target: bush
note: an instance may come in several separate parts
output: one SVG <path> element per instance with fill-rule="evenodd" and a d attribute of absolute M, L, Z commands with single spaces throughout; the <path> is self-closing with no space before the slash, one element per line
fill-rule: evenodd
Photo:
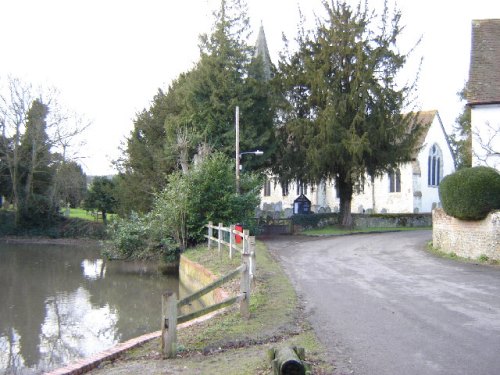
<path fill-rule="evenodd" d="M 225 155 L 215 152 L 200 164 L 192 167 L 188 174 L 175 173 L 170 176 L 166 187 L 155 199 L 152 214 L 153 222 L 158 223 L 161 228 L 183 248 L 203 241 L 206 231 L 204 227 L 210 220 L 214 223 L 246 223 L 254 214 L 255 208 L 259 203 L 260 188 L 261 184 L 257 177 L 249 173 L 242 174 L 240 182 L 241 191 L 239 195 L 235 194 L 235 176 L 233 162 Z"/>
<path fill-rule="evenodd" d="M 492 211 L 500 209 L 500 175 L 495 169 L 487 167 L 474 167 L 460 170 L 452 174 L 445 177 L 441 182 L 439 188 L 440 199 L 444 210 L 447 214 L 456 218 L 464 220 L 479 220 L 483 219 Z"/>
<path fill-rule="evenodd" d="M 142 217 L 134 213 L 129 219 L 119 219 L 109 225 L 109 233 L 110 240 L 107 245 L 107 255 L 113 257 L 155 258 L 170 262 L 178 258 L 180 250 L 204 240 L 205 226 L 209 221 L 227 223 L 246 223 L 249 217 L 253 217 L 254 209 L 259 203 L 260 181 L 248 172 L 241 177 L 241 194 L 235 194 L 235 175 L 232 161 L 222 154 L 215 153 L 198 165 L 192 167 L 188 174 L 174 173 L 169 176 L 166 188 L 155 197 L 152 211 Z"/>
<path fill-rule="evenodd" d="M 117 258 L 122 259 L 126 258 L 141 259 L 151 259 L 162 260 L 168 262 L 175 262 L 179 260 L 180 250 L 171 237 L 165 237 L 164 234 L 158 231 L 151 214 L 141 215 L 133 212 L 128 219 L 115 219 L 108 225 L 107 229 L 110 240 L 105 243 L 105 256 L 112 259 Z"/>

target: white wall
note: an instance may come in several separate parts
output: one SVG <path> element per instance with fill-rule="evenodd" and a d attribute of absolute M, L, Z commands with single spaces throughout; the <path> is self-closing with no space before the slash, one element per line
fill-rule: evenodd
<path fill-rule="evenodd" d="M 496 153 L 500 153 L 500 105 L 496 104 L 497 105 L 487 105 L 473 106 L 471 112 L 472 138 L 472 146 L 473 150 L 472 161 L 472 166 L 490 166 L 500 171 L 500 155 L 487 155 L 487 151 L 481 146 L 481 143 L 489 143 L 491 147 Z"/>
<path fill-rule="evenodd" d="M 421 204 L 421 212 L 432 212 L 433 206 L 440 206 L 440 202 L 438 188 L 437 186 L 429 186 L 428 181 L 428 158 L 431 149 L 434 144 L 438 145 L 441 151 L 442 157 L 442 169 L 440 179 L 455 171 L 453 157 L 450 150 L 444 133 L 441 127 L 438 116 L 436 116 L 433 121 L 425 138 L 422 149 L 417 157 L 421 172 L 420 185 L 422 195 Z"/>

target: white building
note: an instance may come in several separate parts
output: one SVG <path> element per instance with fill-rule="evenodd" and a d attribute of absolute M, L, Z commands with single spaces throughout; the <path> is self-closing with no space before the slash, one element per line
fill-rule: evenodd
<path fill-rule="evenodd" d="M 397 213 L 430 213 L 434 207 L 440 206 L 438 186 L 443 177 L 454 172 L 454 162 L 448 139 L 438 112 L 434 111 L 419 112 L 418 119 L 421 123 L 426 125 L 417 147 L 420 151 L 415 156 L 413 161 L 400 166 L 398 170 L 375 180 L 373 186 L 369 181 L 364 185 L 363 192 L 354 196 L 352 202 L 352 212 Z M 300 186 L 293 184 L 284 188 L 277 183 L 271 176 L 266 183 L 261 193 L 261 208 L 265 211 L 292 211 L 294 200 L 302 193 L 310 200 L 313 212 L 336 212 L 339 208 L 339 201 L 333 181 L 323 183 L 318 186 Z"/>
<path fill-rule="evenodd" d="M 500 171 L 500 19 L 489 19 L 487 20 L 473 20 L 472 25 L 471 57 L 467 93 L 467 98 L 471 111 L 472 147 L 472 166 L 483 165 L 493 167 Z"/>

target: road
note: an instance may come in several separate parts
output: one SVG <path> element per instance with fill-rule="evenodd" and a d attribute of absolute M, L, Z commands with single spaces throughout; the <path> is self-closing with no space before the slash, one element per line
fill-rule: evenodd
<path fill-rule="evenodd" d="M 441 259 L 423 250 L 432 237 L 431 230 L 320 238 L 286 236 L 267 240 L 266 244 L 280 261 L 304 301 L 309 318 L 319 338 L 327 347 L 336 367 L 335 374 L 378 375 L 446 374 L 489 375 L 500 374 L 500 267 L 463 263 L 450 259 Z"/>

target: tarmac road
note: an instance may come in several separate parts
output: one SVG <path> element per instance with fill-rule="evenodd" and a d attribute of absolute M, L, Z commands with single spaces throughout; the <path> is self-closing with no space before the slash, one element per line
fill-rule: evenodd
<path fill-rule="evenodd" d="M 372 234 L 322 238 L 292 237 L 278 237 L 264 241 L 280 261 L 304 301 L 311 322 L 320 340 L 327 346 L 336 367 L 336 374 L 379 375 L 445 374 L 490 375 L 500 374 L 500 267 L 461 263 L 450 259 L 441 259 L 423 250 L 433 235 L 430 230 L 405 232 Z"/>

